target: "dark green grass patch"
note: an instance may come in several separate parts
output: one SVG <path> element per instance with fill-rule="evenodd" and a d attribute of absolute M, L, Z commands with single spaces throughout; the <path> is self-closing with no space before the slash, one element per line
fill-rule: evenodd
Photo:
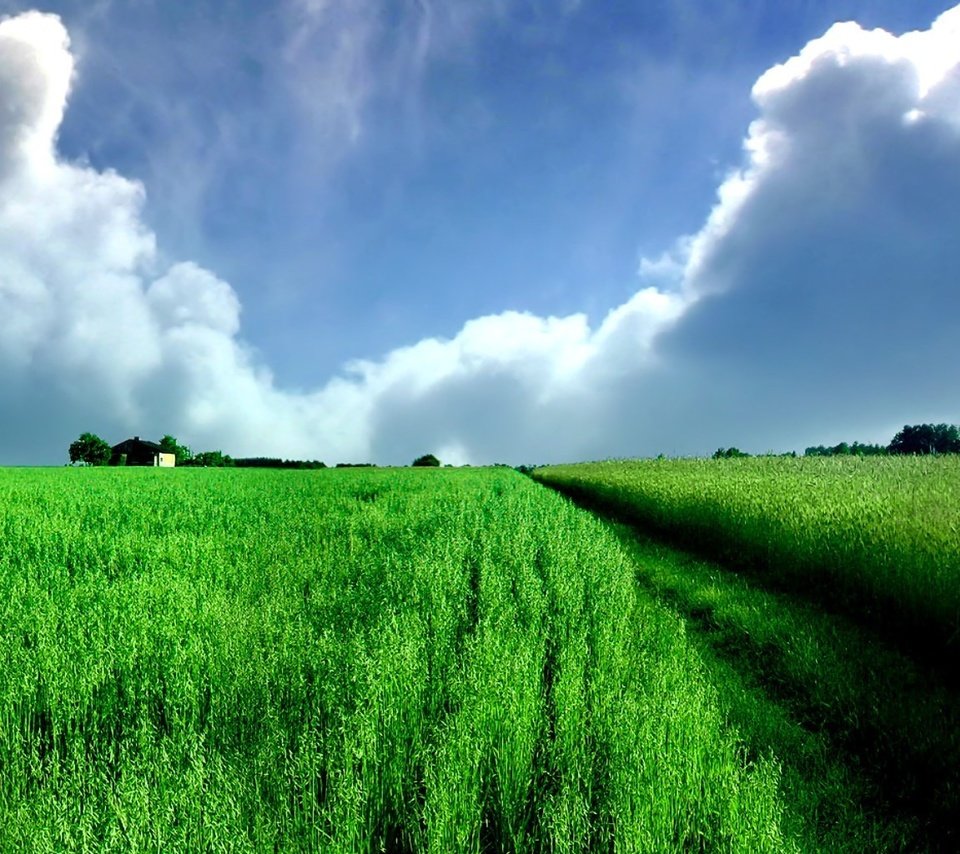
<path fill-rule="evenodd" d="M 960 843 L 960 700 L 955 691 L 855 623 L 817 609 L 802 600 L 756 588 L 735 572 L 666 547 L 622 525 L 615 529 L 636 564 L 640 582 L 688 618 L 693 640 L 699 643 L 715 684 L 744 738 L 761 748 L 774 750 L 784 763 L 784 782 L 790 798 L 826 850 L 837 850 L 845 834 L 844 850 L 954 850 Z"/>

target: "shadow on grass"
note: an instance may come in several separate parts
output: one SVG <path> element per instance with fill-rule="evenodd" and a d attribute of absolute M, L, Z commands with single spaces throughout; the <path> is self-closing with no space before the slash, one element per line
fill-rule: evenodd
<path fill-rule="evenodd" d="M 827 591 L 814 595 L 782 585 L 767 590 L 763 585 L 770 579 L 756 564 L 706 562 L 699 553 L 681 549 L 678 536 L 647 536 L 634 518 L 608 506 L 562 491 L 578 505 L 611 525 L 635 563 L 638 582 L 685 617 L 692 639 L 697 643 L 734 724 L 752 750 L 773 752 L 784 764 L 785 787 L 821 850 L 960 851 L 960 690 L 927 656 L 916 660 L 883 633 L 850 618 L 844 609 L 830 609 Z"/>
<path fill-rule="evenodd" d="M 943 623 L 907 609 L 904 603 L 892 597 L 870 596 L 853 580 L 849 580 L 840 566 L 784 567 L 789 560 L 781 555 L 776 564 L 744 543 L 733 533 L 654 522 L 642 511 L 610 497 L 599 495 L 589 488 L 534 479 L 540 484 L 567 497 L 577 506 L 601 518 L 628 526 L 672 547 L 705 560 L 717 562 L 769 591 L 782 593 L 805 600 L 820 610 L 856 622 L 865 633 L 909 656 L 921 670 L 929 670 L 932 681 L 949 685 L 960 694 L 960 627 Z"/>

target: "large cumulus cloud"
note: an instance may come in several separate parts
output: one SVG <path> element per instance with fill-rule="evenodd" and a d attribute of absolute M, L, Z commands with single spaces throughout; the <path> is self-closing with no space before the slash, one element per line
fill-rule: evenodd
<path fill-rule="evenodd" d="M 278 392 L 237 336 L 240 304 L 230 286 L 190 262 L 161 270 L 154 236 L 142 221 L 143 186 L 115 174 L 60 160 L 55 143 L 74 72 L 68 36 L 57 17 L 31 13 L 0 21 L 0 390 L 4 412 L 3 445 L 7 462 L 47 461 L 63 453 L 64 443 L 80 429 L 94 429 L 112 437 L 137 429 L 147 435 L 167 429 L 180 431 L 202 445 L 216 444 L 246 452 L 259 448 L 304 452 L 317 441 L 303 415 L 307 402 Z"/>
<path fill-rule="evenodd" d="M 960 334 L 960 246 L 953 237 L 960 227 L 960 8 L 943 14 L 929 30 L 896 37 L 882 30 L 866 31 L 853 23 L 838 24 L 785 63 L 768 70 L 755 84 L 752 96 L 760 112 L 745 141 L 746 163 L 721 187 L 721 200 L 691 245 L 683 285 L 696 299 L 680 324 L 657 344 L 664 358 L 691 372 L 684 412 L 676 418 L 681 446 L 690 448 L 703 433 L 688 426 L 698 408 L 692 394 L 710 401 L 699 413 L 730 441 L 742 437 L 760 448 L 879 433 L 913 419 L 957 420 L 960 398 L 952 354 Z"/>
<path fill-rule="evenodd" d="M 519 381 L 520 371 L 486 368 L 476 376 L 447 379 L 415 402 L 401 396 L 383 401 L 374 445 L 386 454 L 418 434 L 439 443 L 449 436 L 469 437 L 479 456 L 557 459 L 658 453 L 703 454 L 720 445 L 736 444 L 759 452 L 843 439 L 883 440 L 907 420 L 959 420 L 960 396 L 953 353 L 960 338 L 960 136 L 960 10 L 942 14 L 928 30 L 897 35 L 842 22 L 760 77 L 752 92 L 758 113 L 744 140 L 743 162 L 718 188 L 717 202 L 698 233 L 680 238 L 671 253 L 641 263 L 641 273 L 655 285 L 612 313 L 598 330 L 570 339 L 567 354 L 589 341 L 588 352 L 547 405 Z M 651 312 L 651 300 L 671 308 Z"/>
<path fill-rule="evenodd" d="M 55 461 L 78 431 L 92 428 L 108 437 L 173 431 L 190 444 L 233 452 L 403 462 L 429 449 L 453 461 L 527 461 L 665 452 L 695 453 L 733 442 L 757 450 L 828 440 L 841 433 L 862 438 L 910 418 L 955 418 L 958 399 L 951 351 L 960 331 L 960 243 L 960 8 L 944 14 L 926 31 L 897 36 L 842 23 L 758 80 L 753 92 L 758 114 L 745 139 L 743 163 L 719 187 L 717 203 L 699 233 L 679 239 L 672 254 L 642 263 L 639 291 L 593 329 L 584 315 L 543 318 L 516 312 L 470 320 L 452 340 L 427 339 L 374 360 L 355 363 L 314 391 L 283 390 L 241 336 L 241 306 L 231 286 L 190 261 L 165 267 L 142 217 L 144 189 L 135 181 L 58 158 L 55 142 L 74 74 L 68 36 L 57 17 L 32 13 L 0 21 L 0 404 L 4 413 L 0 429 L 5 462 Z"/>

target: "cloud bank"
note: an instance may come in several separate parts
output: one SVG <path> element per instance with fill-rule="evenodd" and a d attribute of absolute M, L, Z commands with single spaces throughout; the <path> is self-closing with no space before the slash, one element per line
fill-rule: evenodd
<path fill-rule="evenodd" d="M 0 397 L 3 462 L 57 462 L 77 433 L 90 428 L 109 439 L 172 432 L 196 448 L 221 448 L 231 453 L 396 463 L 430 450 L 449 462 L 519 462 L 658 453 L 704 453 L 724 443 L 762 451 L 849 437 L 869 439 L 910 419 L 957 420 L 958 396 L 953 350 L 960 337 L 960 23 L 960 6 L 939 16 L 929 30 L 898 35 L 838 23 L 794 57 L 762 74 L 752 92 L 759 116 L 746 133 L 742 165 L 725 179 L 701 231 L 679 239 L 671 253 L 641 264 L 639 290 L 592 328 L 586 316 L 544 317 L 512 312 L 470 320 L 453 339 L 428 339 L 373 360 L 353 363 L 315 391 L 284 390 L 241 336 L 241 305 L 230 285 L 191 261 L 163 268 L 154 235 L 144 222 L 141 184 L 58 156 L 56 142 L 74 74 L 68 34 L 56 16 L 29 13 L 0 21 Z"/>

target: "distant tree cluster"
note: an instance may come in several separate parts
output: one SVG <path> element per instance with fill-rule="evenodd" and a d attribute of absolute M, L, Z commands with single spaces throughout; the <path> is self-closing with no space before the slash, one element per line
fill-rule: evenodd
<path fill-rule="evenodd" d="M 841 442 L 832 446 L 817 445 L 805 448 L 804 456 L 811 457 L 854 456 L 858 457 L 892 455 L 919 455 L 960 453 L 960 426 L 942 423 L 933 424 L 905 425 L 887 445 L 857 442 Z M 735 447 L 726 448 L 721 447 L 712 455 L 714 459 L 725 459 L 751 456 Z M 771 452 L 763 456 L 796 456 L 795 451 L 777 455 Z"/>
<path fill-rule="evenodd" d="M 345 463 L 341 462 L 336 464 L 335 468 L 353 468 L 357 467 L 361 468 L 370 467 L 375 467 L 374 463 Z"/>
<path fill-rule="evenodd" d="M 162 451 L 175 454 L 177 466 L 188 467 L 230 467 L 234 466 L 234 461 L 229 454 L 224 454 L 221 450 L 205 451 L 194 454 L 189 447 L 180 444 L 176 438 L 171 435 L 167 434 L 159 442 Z"/>
<path fill-rule="evenodd" d="M 898 432 L 890 444 L 888 449 L 891 454 L 927 454 L 960 453 L 960 429 L 956 425 L 940 424 L 922 424 L 913 426 L 906 426 Z"/>
<path fill-rule="evenodd" d="M 168 434 L 163 436 L 159 443 L 162 452 L 176 455 L 176 465 L 189 465 L 193 457 L 193 455 L 190 448 L 180 444 L 174 436 Z"/>
<path fill-rule="evenodd" d="M 851 445 L 844 441 L 832 447 L 822 445 L 805 448 L 804 456 L 868 456 L 887 455 L 889 451 L 887 446 L 876 444 L 867 444 L 854 441 Z"/>
<path fill-rule="evenodd" d="M 322 469 L 327 467 L 324 462 L 316 460 L 300 460 L 263 457 L 252 457 L 248 458 L 234 458 L 233 465 L 238 468 L 263 468 L 286 469 Z"/>
<path fill-rule="evenodd" d="M 235 462 L 229 454 L 225 454 L 219 450 L 208 451 L 200 452 L 194 455 L 183 464 L 188 467 L 234 467 Z"/>
<path fill-rule="evenodd" d="M 810 447 L 805 450 L 805 456 L 841 456 L 852 455 L 856 456 L 897 455 L 918 455 L 960 453 L 960 429 L 957 425 L 935 424 L 905 425 L 894 437 L 888 445 L 868 444 L 857 442 L 850 444 L 843 442 L 831 447 L 819 446 Z"/>
<path fill-rule="evenodd" d="M 735 447 L 725 448 L 721 447 L 714 453 L 712 458 L 717 459 L 744 458 L 751 455 Z"/>

